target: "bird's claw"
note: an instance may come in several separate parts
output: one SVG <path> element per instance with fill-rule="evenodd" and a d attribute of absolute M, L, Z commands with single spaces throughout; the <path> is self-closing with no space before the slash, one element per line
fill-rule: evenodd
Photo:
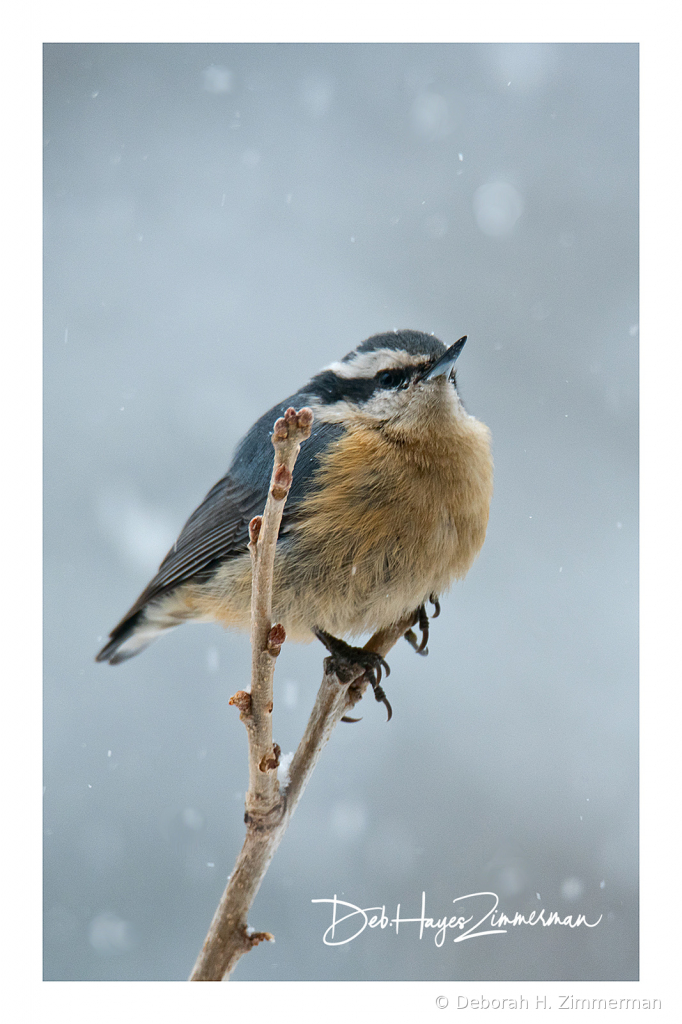
<path fill-rule="evenodd" d="M 425 604 L 421 604 L 415 613 L 415 624 L 418 624 L 421 634 L 421 639 L 420 641 L 412 628 L 408 629 L 404 635 L 405 638 L 417 653 L 423 656 L 428 656 L 429 622 L 429 618 L 427 613 Z M 435 618 L 440 614 L 440 604 L 437 596 L 431 593 L 429 600 L 434 606 L 434 612 L 432 617 Z"/>
<path fill-rule="evenodd" d="M 387 677 L 390 673 L 390 667 L 386 661 L 380 654 L 357 647 L 352 646 L 320 629 L 314 628 L 313 632 L 330 652 L 329 666 L 343 682 L 351 666 L 357 665 L 363 668 L 373 689 L 376 700 L 385 704 L 388 714 L 388 721 L 392 716 L 392 709 L 383 689 L 380 684 L 382 677 L 382 668 Z"/>

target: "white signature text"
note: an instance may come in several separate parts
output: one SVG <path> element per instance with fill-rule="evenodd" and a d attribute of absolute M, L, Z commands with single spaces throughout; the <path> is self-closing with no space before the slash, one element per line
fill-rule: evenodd
<path fill-rule="evenodd" d="M 499 910 L 499 897 L 494 892 L 480 892 L 457 897 L 452 901 L 456 912 L 438 917 L 428 916 L 426 905 L 426 893 L 422 892 L 420 916 L 413 917 L 401 916 L 401 904 L 397 905 L 395 917 L 388 918 L 385 905 L 362 908 L 340 899 L 335 895 L 330 899 L 313 899 L 313 903 L 330 904 L 332 908 L 332 920 L 322 936 L 324 944 L 332 946 L 345 944 L 354 940 L 368 928 L 393 929 L 397 935 L 402 925 L 419 924 L 419 939 L 432 934 L 437 947 L 443 946 L 448 931 L 453 932 L 453 942 L 459 942 L 478 937 L 504 935 L 511 928 L 522 926 L 562 926 L 574 929 L 581 927 L 594 928 L 601 922 L 602 914 L 595 921 L 588 921 L 583 913 L 563 915 L 556 911 L 534 910 L 526 914 L 517 912 L 510 916 Z"/>

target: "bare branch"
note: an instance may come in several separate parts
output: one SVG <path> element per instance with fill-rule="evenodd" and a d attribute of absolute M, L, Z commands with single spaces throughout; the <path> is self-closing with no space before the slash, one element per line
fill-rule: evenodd
<path fill-rule="evenodd" d="M 250 526 L 250 550 L 252 561 L 252 605 L 251 628 L 252 665 L 250 716 L 245 719 L 249 738 L 249 784 L 246 800 L 246 816 L 271 814 L 280 802 L 276 769 L 279 762 L 274 750 L 272 737 L 273 679 L 275 659 L 285 638 L 283 626 L 272 624 L 272 594 L 275 551 L 284 507 L 292 480 L 293 469 L 302 442 L 310 436 L 313 414 L 307 407 L 298 412 L 291 407 L 274 425 L 272 440 L 275 451 L 274 463 L 266 506 L 262 517 L 255 517 Z"/>
<path fill-rule="evenodd" d="M 255 932 L 247 926 L 248 915 L 263 878 L 324 747 L 337 723 L 361 698 L 369 682 L 362 666 L 355 666 L 341 682 L 331 669 L 332 661 L 325 660 L 325 673 L 306 730 L 292 760 L 287 788 L 280 790 L 277 778 L 280 750 L 272 740 L 273 674 L 275 661 L 285 637 L 284 628 L 271 623 L 273 569 L 276 543 L 284 505 L 291 483 L 294 464 L 302 441 L 310 434 L 312 411 L 289 409 L 274 429 L 275 462 L 264 516 L 254 518 L 250 525 L 250 546 L 253 573 L 251 643 L 253 652 L 251 694 L 239 690 L 229 701 L 240 709 L 240 717 L 246 724 L 249 742 L 249 787 L 246 799 L 246 838 L 190 978 L 194 981 L 219 981 L 227 978 L 242 955 L 261 941 L 274 939 L 270 932 Z M 401 622 L 374 635 L 364 648 L 384 656 L 415 621 L 413 614 Z"/>

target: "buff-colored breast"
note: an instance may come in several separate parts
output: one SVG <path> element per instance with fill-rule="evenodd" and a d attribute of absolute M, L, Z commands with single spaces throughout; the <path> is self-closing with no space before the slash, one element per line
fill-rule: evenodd
<path fill-rule="evenodd" d="M 312 640 L 311 628 L 315 625 L 339 637 L 351 637 L 382 628 L 417 608 L 431 593 L 440 594 L 469 570 L 484 541 L 492 492 L 492 463 L 489 432 L 486 426 L 466 414 L 455 420 L 450 417 L 427 435 L 395 438 L 380 430 L 359 422 L 325 453 L 310 496 L 302 502 L 295 526 L 279 542 L 275 565 L 273 620 L 282 622 L 291 640 Z M 209 585 L 183 587 L 182 603 L 192 608 L 192 617 L 217 619 L 226 625 L 248 629 L 250 609 L 250 558 L 245 555 L 224 564 Z"/>

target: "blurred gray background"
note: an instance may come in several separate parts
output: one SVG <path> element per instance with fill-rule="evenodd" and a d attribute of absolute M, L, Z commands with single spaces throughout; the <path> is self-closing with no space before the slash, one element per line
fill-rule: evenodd
<path fill-rule="evenodd" d="M 246 737 L 229 697 L 249 680 L 249 640 L 208 625 L 181 628 L 115 670 L 92 660 L 104 637 L 148 581 L 188 515 L 228 466 L 235 443 L 256 417 L 372 333 L 403 326 L 433 332 L 447 344 L 469 334 L 457 375 L 464 401 L 493 431 L 497 481 L 486 545 L 468 578 L 446 597 L 425 660 L 401 643 L 390 656 L 393 721 L 369 698 L 361 704 L 362 723 L 335 730 L 252 910 L 251 925 L 277 935 L 240 961 L 234 980 L 620 980 L 637 978 L 637 647 L 638 53 L 636 45 L 51 45 L 45 48 L 45 978 L 50 979 L 186 979 L 243 839 Z M 455 896 L 494 890 L 507 914 L 545 909 L 603 919 L 596 929 L 527 928 L 438 948 L 413 927 L 367 932 L 339 948 L 322 944 L 330 912 L 310 900 L 334 897 L 416 917 L 425 890 L 428 914 L 449 915 Z M 320 683 L 323 649 L 286 644 L 276 669 L 275 737 L 285 753 L 295 748 Z"/>

